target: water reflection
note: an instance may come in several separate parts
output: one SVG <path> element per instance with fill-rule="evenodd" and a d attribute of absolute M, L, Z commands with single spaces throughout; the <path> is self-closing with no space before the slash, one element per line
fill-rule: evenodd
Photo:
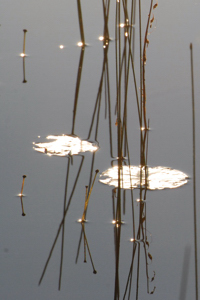
<path fill-rule="evenodd" d="M 152 190 L 161 190 L 167 188 L 177 188 L 187 183 L 188 181 L 188 176 L 182 172 L 171 168 L 158 166 L 158 167 L 147 167 L 146 179 L 145 176 L 145 169 L 146 168 L 142 167 L 142 184 L 143 188 L 147 182 L 147 189 Z M 123 165 L 120 171 L 120 178 L 121 182 L 120 183 L 123 189 L 129 189 L 140 188 L 140 176 L 141 168 L 138 166 L 127 166 Z M 108 185 L 118 187 L 118 166 L 113 166 L 115 167 L 110 168 L 102 173 L 99 180 L 100 182 Z"/>
<path fill-rule="evenodd" d="M 81 38 L 81 43 L 82 43 L 78 68 L 74 101 L 73 116 L 72 123 L 72 127 L 71 134 L 67 135 L 57 136 L 49 136 L 49 139 L 53 137 L 54 141 L 52 147 L 52 142 L 48 143 L 42 143 L 34 144 L 34 148 L 38 151 L 46 154 L 62 156 L 67 156 L 68 161 L 67 166 L 65 187 L 63 209 L 63 216 L 58 228 L 58 230 L 51 248 L 45 265 L 41 276 L 39 282 L 41 284 L 52 255 L 60 233 L 62 234 L 61 245 L 60 268 L 59 274 L 58 289 L 61 289 L 62 274 L 64 250 L 65 228 L 65 221 L 68 211 L 70 207 L 73 196 L 76 189 L 83 165 L 84 161 L 84 152 L 89 151 L 93 153 L 92 155 L 90 173 L 88 185 L 86 190 L 85 203 L 83 215 L 81 221 L 81 231 L 76 261 L 77 263 L 79 252 L 82 236 L 84 237 L 84 249 L 85 253 L 84 255 L 86 258 L 86 248 L 87 248 L 93 268 L 93 273 L 96 274 L 96 269 L 95 269 L 90 250 L 85 231 L 85 227 L 86 215 L 88 204 L 92 190 L 98 171 L 96 169 L 94 180 L 92 181 L 94 170 L 95 153 L 98 149 L 98 143 L 97 139 L 98 133 L 98 117 L 96 121 L 95 139 L 95 143 L 88 142 L 89 138 L 86 140 L 82 140 L 77 136 L 75 134 L 76 114 L 77 110 L 79 95 L 79 91 L 82 73 L 83 62 L 85 50 L 85 43 L 81 7 L 80 0 L 77 0 L 78 13 L 79 19 L 79 23 Z M 74 154 L 78 155 L 81 159 L 76 175 L 73 186 L 71 188 L 71 192 L 68 197 L 68 193 L 70 188 L 68 185 L 73 156 Z M 90 136 L 94 124 L 95 114 L 95 108 L 90 128 Z M 58 142 L 56 145 L 56 148 L 54 142 Z"/>
<path fill-rule="evenodd" d="M 20 197 L 21 202 L 22 214 L 22 216 L 26 216 L 25 212 L 24 211 L 23 200 L 23 196 Z"/>
<path fill-rule="evenodd" d="M 21 205 L 22 212 L 22 216 L 26 216 L 26 215 L 24 211 L 23 199 L 24 195 L 23 192 L 25 179 L 26 177 L 26 175 L 23 175 L 22 178 L 23 178 L 22 182 L 21 193 L 17 195 L 20 197 Z"/>
<path fill-rule="evenodd" d="M 152 10 L 157 6 L 151 0 L 144 39 L 142 43 L 141 12 L 141 5 L 139 1 L 139 13 L 140 53 L 139 61 L 140 65 L 139 80 L 136 75 L 134 60 L 135 34 L 135 26 L 136 1 L 126 2 L 116 1 L 115 37 L 116 79 L 115 127 L 112 121 L 109 68 L 108 55 L 110 38 L 108 24 L 110 4 L 110 0 L 103 0 L 103 7 L 104 25 L 103 34 L 100 39 L 103 44 L 103 61 L 100 79 L 87 139 L 82 140 L 75 134 L 76 114 L 77 110 L 85 49 L 85 40 L 80 0 L 77 0 L 78 15 L 81 39 L 80 46 L 80 56 L 78 68 L 74 101 L 72 127 L 71 134 L 66 134 L 55 136 L 51 135 L 46 138 L 49 142 L 34 143 L 34 150 L 49 155 L 67 157 L 67 166 L 62 219 L 60 223 L 41 276 L 39 281 L 41 285 L 60 233 L 62 235 L 61 246 L 60 267 L 58 289 L 61 288 L 65 232 L 65 222 L 81 173 L 86 151 L 92 152 L 88 184 L 86 188 L 83 214 L 80 220 L 81 228 L 76 257 L 76 264 L 78 261 L 82 239 L 84 246 L 84 262 L 87 262 L 86 253 L 88 251 L 94 274 L 97 272 L 93 262 L 85 229 L 87 208 L 97 172 L 94 177 L 95 154 L 98 149 L 98 138 L 102 98 L 105 97 L 105 118 L 108 118 L 108 127 L 110 142 L 110 148 L 111 168 L 101 174 L 99 181 L 114 187 L 111 196 L 113 211 L 113 228 L 115 255 L 114 299 L 129 299 L 135 292 L 135 299 L 139 299 L 139 289 L 142 270 L 145 276 L 147 294 L 153 294 L 156 288 L 154 282 L 156 273 L 150 265 L 153 261 L 153 256 L 150 250 L 151 235 L 147 228 L 147 189 L 151 190 L 178 187 L 187 183 L 187 175 L 177 170 L 165 167 L 148 167 L 147 163 L 148 153 L 149 123 L 146 111 L 146 89 L 145 80 L 146 49 L 149 43 L 147 36 L 153 22 Z M 132 166 L 131 161 L 132 157 L 130 152 L 127 116 L 131 88 L 131 100 L 135 99 L 140 129 L 140 166 Z M 123 221 L 127 208 L 125 208 L 128 202 L 128 212 L 131 212 L 131 226 L 132 234 L 130 248 L 132 247 L 128 270 L 124 270 L 120 263 L 123 246 L 121 239 Z M 68 183 L 72 166 L 73 155 L 76 155 L 76 159 L 79 163 L 73 185 L 69 187 Z M 127 278 L 124 289 L 121 289 L 120 272 L 127 273 Z M 139 200 L 136 206 L 133 193 L 134 188 L 139 189 Z M 113 130 L 116 135 L 116 143 L 117 147 L 113 147 Z M 92 133 L 94 142 L 90 142 Z M 70 187 L 72 191 L 68 194 Z M 131 289 L 134 283 L 135 288 Z"/>
<path fill-rule="evenodd" d="M 26 56 L 27 56 L 25 52 L 26 38 L 27 29 L 23 29 L 24 34 L 23 47 L 23 51 L 20 55 L 23 59 L 23 79 L 22 83 L 26 83 L 27 82 L 25 74 L 25 60 Z"/>
<path fill-rule="evenodd" d="M 97 272 L 97 270 L 95 268 L 91 253 L 86 235 L 85 228 L 85 223 L 87 222 L 86 217 L 87 210 L 91 193 L 93 188 L 96 177 L 99 170 L 96 170 L 94 179 L 91 187 L 89 191 L 88 190 L 88 186 L 86 186 L 85 201 L 84 209 L 83 213 L 82 218 L 77 221 L 81 224 L 81 231 L 78 246 L 76 258 L 75 262 L 76 262 L 77 264 L 78 260 L 80 249 L 82 238 L 83 236 L 84 238 L 84 263 L 88 262 L 87 261 L 86 256 L 86 250 L 87 248 L 88 252 L 93 269 L 93 273 L 96 274 Z"/>
<path fill-rule="evenodd" d="M 98 146 L 97 143 L 91 142 L 86 141 L 88 140 L 83 140 L 81 139 L 77 136 L 70 135 L 66 135 L 62 134 L 64 135 L 50 135 L 46 137 L 47 140 L 51 140 L 49 142 L 33 143 L 33 149 L 41 153 L 47 154 L 48 156 L 52 156 L 52 155 L 57 156 L 78 155 L 76 154 L 87 152 L 87 151 L 94 152 L 98 150 Z"/>
<path fill-rule="evenodd" d="M 25 72 L 25 58 L 26 58 L 24 55 L 23 60 L 23 79 L 22 83 L 27 83 Z"/>
<path fill-rule="evenodd" d="M 135 24 L 135 1 L 131 1 L 131 9 L 128 9 L 128 3 L 123 2 L 122 8 L 119 1 L 116 5 L 116 48 L 116 84 L 117 88 L 116 103 L 116 110 L 117 118 L 115 124 L 117 128 L 117 156 L 111 163 L 112 167 L 105 172 L 100 176 L 100 181 L 115 187 L 112 191 L 113 215 L 115 252 L 115 280 L 114 299 L 117 300 L 121 298 L 125 299 L 129 299 L 134 292 L 137 300 L 139 296 L 139 289 L 141 277 L 141 269 L 145 261 L 145 270 L 147 286 L 146 290 L 148 294 L 153 294 L 156 287 L 150 288 L 150 277 L 153 282 L 155 275 L 155 271 L 149 271 L 149 263 L 153 258 L 149 249 L 149 242 L 147 224 L 146 196 L 148 183 L 147 170 L 148 136 L 149 121 L 146 120 L 146 111 L 145 107 L 144 94 L 140 94 L 141 99 L 139 100 L 138 89 L 133 58 L 134 48 L 134 36 L 135 38 L 134 26 L 129 26 L 129 19 L 131 24 Z M 129 145 L 129 139 L 127 127 L 128 96 L 130 77 L 132 73 L 135 91 L 135 96 L 138 112 L 140 128 L 144 127 L 145 129 L 140 131 L 140 154 L 141 168 L 136 167 L 135 174 L 131 174 L 131 159 Z M 130 266 L 124 291 L 121 287 L 120 276 L 122 269 L 120 265 L 120 256 L 123 246 L 121 242 L 122 227 L 123 223 L 121 215 L 126 213 L 126 206 L 128 196 L 130 205 L 128 209 L 132 214 L 132 231 L 133 236 L 132 241 L 133 245 L 132 250 L 132 256 L 130 260 Z M 137 179 L 137 185 L 139 189 L 140 198 L 137 216 L 136 209 L 134 204 L 133 187 L 136 184 L 133 179 L 134 175 Z M 121 7 L 122 9 L 126 26 L 120 26 L 121 22 Z M 143 76 L 142 68 L 144 63 L 141 59 L 141 76 Z M 126 188 L 130 187 L 130 193 L 127 194 Z M 121 29 L 125 30 L 124 35 L 121 35 Z M 140 80 L 141 86 L 146 81 Z M 134 283 L 135 288 L 131 289 Z"/>
<path fill-rule="evenodd" d="M 85 45 L 82 41 L 81 41 L 77 43 L 77 46 L 82 47 Z"/>
<path fill-rule="evenodd" d="M 76 260 L 75 262 L 77 263 L 78 261 L 79 254 L 82 238 L 83 235 L 84 239 L 84 263 L 87 263 L 86 248 L 88 251 L 88 252 L 91 263 L 93 270 L 93 274 L 97 274 L 97 271 L 94 265 L 94 264 L 91 253 L 88 242 L 85 231 L 85 226 L 84 222 L 81 222 L 81 227 L 82 227 L 79 241 L 77 253 Z"/>

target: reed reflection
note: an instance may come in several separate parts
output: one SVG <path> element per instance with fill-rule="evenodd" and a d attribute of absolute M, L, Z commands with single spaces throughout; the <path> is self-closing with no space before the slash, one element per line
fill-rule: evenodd
<path fill-rule="evenodd" d="M 27 29 L 23 29 L 24 34 L 23 47 L 23 51 L 20 55 L 23 59 L 23 79 L 22 83 L 26 83 L 27 82 L 25 74 L 25 60 L 26 56 L 25 49 L 26 41 L 26 37 Z"/>
<path fill-rule="evenodd" d="M 23 58 L 23 79 L 22 83 L 27 83 L 25 72 L 25 55 Z"/>
<path fill-rule="evenodd" d="M 133 238 L 131 240 L 133 244 L 131 261 L 126 284 L 123 294 L 123 299 L 130 299 L 133 292 L 137 300 L 139 296 L 139 288 L 141 260 L 145 260 L 145 269 L 147 285 L 147 293 L 150 294 L 154 293 L 155 287 L 150 291 L 149 282 L 149 261 L 152 261 L 152 256 L 149 250 L 149 242 L 147 237 L 146 200 L 146 194 L 149 181 L 148 174 L 147 160 L 148 148 L 148 136 L 146 120 L 146 111 L 144 108 L 143 98 L 139 99 L 133 56 L 134 50 L 134 41 L 134 31 L 133 31 L 135 19 L 135 1 L 131 1 L 131 11 L 128 7 L 128 2 L 123 0 L 121 8 L 121 3 L 117 0 L 116 7 L 116 27 L 115 42 L 116 64 L 116 84 L 117 90 L 116 99 L 116 108 L 117 118 L 115 124 L 117 128 L 117 158 L 111 162 L 112 167 L 100 175 L 100 181 L 113 186 L 112 195 L 115 251 L 115 278 L 114 299 L 120 299 L 121 284 L 120 281 L 120 251 L 122 251 L 121 239 L 122 211 L 125 215 L 126 209 L 127 196 L 126 189 L 130 188 L 130 194 L 132 217 Z M 132 167 L 131 164 L 129 146 L 129 139 L 127 127 L 128 91 L 129 91 L 130 73 L 132 73 L 135 90 L 135 96 L 138 112 L 140 129 L 145 122 L 145 130 L 141 130 L 140 137 L 140 167 Z M 136 216 L 133 193 L 133 187 L 139 187 L 139 201 L 138 216 Z M 132 293 L 133 273 L 135 269 L 135 287 Z M 152 282 L 155 277 L 155 271 L 153 271 Z M 128 12 L 130 12 L 131 18 L 131 22 L 129 22 L 129 17 Z M 122 29 L 124 30 L 124 35 L 120 34 Z M 124 18 L 124 23 L 120 23 L 122 18 Z M 137 178 L 137 183 L 133 180 Z"/>
<path fill-rule="evenodd" d="M 22 216 L 26 216 L 25 212 L 24 212 L 23 197 L 26 195 L 23 194 L 24 184 L 26 176 L 27 175 L 23 175 L 22 178 L 23 178 L 22 183 L 21 191 L 20 194 L 16 195 L 19 197 L 20 197 L 21 206 L 22 212 Z"/>
<path fill-rule="evenodd" d="M 147 231 L 147 189 L 153 189 L 174 188 L 187 183 L 187 175 L 179 171 L 164 167 L 148 167 L 148 154 L 149 120 L 146 115 L 146 88 L 145 81 L 146 49 L 149 44 L 147 37 L 153 21 L 152 9 L 156 8 L 156 4 L 151 0 L 149 13 L 147 17 L 147 23 L 143 43 L 142 39 L 141 14 L 141 4 L 139 0 L 139 31 L 140 41 L 139 45 L 140 51 L 139 61 L 140 65 L 139 76 L 136 76 L 134 60 L 135 48 L 135 24 L 136 0 L 129 1 L 116 1 L 115 36 L 116 86 L 115 121 L 115 127 L 112 121 L 109 68 L 108 55 L 110 38 L 108 25 L 110 5 L 110 0 L 102 0 L 103 8 L 104 24 L 102 40 L 103 46 L 103 61 L 99 84 L 88 134 L 86 140 L 81 140 L 75 133 L 76 117 L 85 50 L 85 40 L 80 0 L 77 0 L 78 15 L 81 40 L 80 45 L 81 49 L 76 82 L 71 135 L 50 136 L 46 138 L 54 140 L 47 143 L 34 143 L 35 150 L 48 155 L 65 156 L 68 160 L 67 165 L 63 209 L 63 215 L 41 276 L 39 282 L 41 284 L 59 236 L 62 231 L 60 266 L 58 289 L 61 288 L 62 273 L 64 254 L 65 222 L 82 169 L 85 157 L 83 152 L 88 151 L 92 153 L 88 184 L 86 188 L 84 208 L 82 218 L 80 219 L 81 229 L 76 258 L 77 264 L 82 241 L 84 246 L 84 262 L 86 262 L 86 252 L 88 251 L 94 274 L 97 272 L 93 262 L 86 233 L 86 215 L 91 192 L 97 175 L 97 169 L 94 177 L 95 156 L 99 146 L 98 138 L 101 108 L 103 95 L 105 99 L 105 116 L 108 120 L 110 144 L 111 167 L 100 175 L 100 182 L 104 183 L 113 187 L 111 196 L 113 209 L 114 238 L 115 254 L 114 299 L 128 299 L 135 293 L 135 299 L 139 299 L 139 285 L 141 278 L 141 268 L 145 268 L 146 289 L 148 294 L 153 294 L 155 290 L 154 281 L 156 273 L 149 266 L 153 259 L 150 249 L 151 234 Z M 122 233 L 123 217 L 126 213 L 126 206 L 128 202 L 128 211 L 131 211 L 131 225 L 132 229 L 130 266 L 127 272 L 127 279 L 124 290 L 121 288 L 120 275 L 121 270 L 120 257 L 123 253 L 123 245 L 121 241 Z M 132 101 L 135 101 L 140 128 L 140 162 L 139 166 L 132 166 L 131 161 L 132 157 L 130 152 L 129 141 L 131 137 L 128 133 L 128 110 Z M 79 163 L 75 178 L 69 195 L 69 181 L 74 155 Z M 139 189 L 139 197 L 136 203 L 133 193 L 134 188 Z M 117 137 L 116 148 L 113 147 L 113 133 L 114 129 Z M 92 135 L 95 142 L 89 142 Z"/>
<path fill-rule="evenodd" d="M 85 201 L 84 209 L 83 213 L 82 218 L 77 221 L 81 223 L 81 230 L 80 237 L 78 245 L 77 254 L 75 262 L 76 262 L 77 264 L 78 260 L 80 249 L 82 238 L 83 236 L 84 238 L 84 263 L 88 262 L 87 261 L 86 256 L 86 246 L 88 251 L 90 259 L 93 269 L 93 273 L 96 274 L 97 272 L 94 266 L 94 265 L 88 242 L 85 231 L 85 222 L 87 222 L 86 217 L 86 215 L 88 207 L 90 197 L 94 184 L 97 174 L 100 171 L 96 169 L 95 174 L 90 190 L 88 190 L 88 186 L 86 186 Z"/>
<path fill-rule="evenodd" d="M 63 209 L 63 214 L 62 219 L 59 225 L 58 230 L 51 248 L 41 276 L 39 281 L 39 285 L 41 284 L 55 247 L 59 236 L 62 231 L 61 249 L 60 266 L 58 286 L 59 291 L 61 289 L 62 273 L 64 254 L 65 225 L 65 219 L 69 210 L 74 193 L 77 187 L 84 161 L 84 157 L 83 153 L 87 151 L 93 152 L 91 163 L 91 167 L 90 172 L 88 186 L 88 194 L 85 199 L 85 205 L 83 215 L 81 220 L 81 224 L 82 228 L 81 233 L 79 244 L 81 243 L 82 235 L 84 238 L 84 242 L 85 256 L 86 254 L 86 248 L 87 248 L 93 268 L 93 273 L 96 274 L 96 270 L 94 266 L 88 242 L 86 235 L 85 228 L 86 214 L 89 200 L 92 190 L 98 171 L 97 169 L 95 172 L 95 176 L 93 182 L 92 180 L 94 169 L 95 154 L 98 149 L 98 143 L 97 139 L 98 131 L 98 118 L 96 122 L 95 139 L 96 143 L 89 142 L 87 138 L 87 140 L 81 140 L 75 133 L 76 115 L 78 103 L 79 93 L 81 78 L 83 65 L 85 46 L 85 42 L 83 26 L 80 0 L 77 0 L 77 5 L 78 11 L 81 40 L 82 44 L 78 68 L 75 92 L 71 135 L 53 136 L 48 136 L 47 139 L 54 139 L 55 141 L 48 143 L 40 143 L 34 144 L 35 150 L 49 155 L 65 156 L 68 161 L 67 166 L 65 186 Z M 68 184 L 69 182 L 71 166 L 73 163 L 73 155 L 79 156 L 81 158 L 74 182 L 72 186 L 70 195 L 68 197 L 69 188 Z M 90 128 L 94 125 L 94 120 L 92 120 L 92 124 Z M 77 256 L 78 261 L 78 255 L 79 251 L 78 249 Z"/>
<path fill-rule="evenodd" d="M 110 153 L 112 160 L 111 165 L 117 163 L 116 168 L 117 172 L 116 187 L 113 191 L 112 197 L 113 201 L 113 216 L 114 230 L 115 252 L 115 280 L 114 299 L 119 299 L 120 295 L 120 271 L 119 267 L 121 238 L 122 212 L 125 214 L 126 208 L 126 191 L 123 186 L 123 181 L 124 175 L 122 171 L 125 166 L 130 166 L 130 158 L 127 128 L 127 108 L 128 98 L 129 76 L 131 72 L 133 77 L 139 120 L 141 123 L 140 103 L 139 103 L 133 57 L 133 49 L 134 45 L 133 41 L 134 33 L 133 29 L 135 1 L 131 1 L 131 13 L 130 22 L 131 26 L 129 26 L 129 17 L 128 13 L 127 2 L 123 2 L 123 12 L 126 24 L 124 37 L 121 33 L 122 28 L 118 25 L 121 24 L 120 1 L 116 5 L 116 36 L 115 40 L 116 58 L 116 110 L 117 118 L 115 123 L 117 131 L 117 153 L 113 157 L 111 107 L 109 68 L 108 61 L 109 37 L 108 22 L 110 1 L 103 1 L 104 26 L 103 45 L 103 53 L 104 55 L 101 76 L 90 127 L 87 140 L 88 141 L 94 131 L 94 140 L 98 145 L 98 140 L 99 122 L 103 91 L 103 86 L 105 91 L 105 118 L 108 113 L 109 125 L 110 147 Z M 85 151 L 73 151 L 68 149 L 64 151 L 58 151 L 41 143 L 37 143 L 35 149 L 37 151 L 52 155 L 67 156 L 68 162 L 67 167 L 63 209 L 63 216 L 40 279 L 38 284 L 41 284 L 54 249 L 61 231 L 62 231 L 61 254 L 59 279 L 58 288 L 61 288 L 62 271 L 64 250 L 65 221 L 81 172 L 85 156 L 78 154 Z M 137 280 L 136 297 L 138 297 L 139 276 L 141 247 L 139 243 L 136 244 L 135 241 L 143 241 L 146 265 L 146 273 L 148 279 L 148 269 L 147 258 L 152 256 L 149 252 L 147 253 L 146 246 L 148 243 L 146 231 L 146 205 L 141 200 L 139 204 L 140 209 L 139 213 L 138 230 L 136 225 L 134 207 L 133 189 L 130 189 L 132 218 L 133 238 L 133 251 L 127 283 L 127 287 L 124 293 L 125 298 L 128 289 L 130 294 L 132 278 L 133 262 L 136 256 L 136 249 L 138 250 L 137 259 Z M 85 42 L 80 1 L 77 0 L 78 13 L 82 47 L 80 57 L 76 84 L 71 135 L 63 135 L 63 140 L 69 137 L 73 140 L 76 139 L 75 132 L 76 115 L 83 63 L 85 47 Z M 85 230 L 86 214 L 90 195 L 94 182 L 92 181 L 94 170 L 95 155 L 97 148 L 95 148 L 92 155 L 90 173 L 88 187 L 86 191 L 84 212 L 81 221 L 81 232 L 77 250 L 76 263 L 78 260 L 82 237 L 84 240 L 84 260 L 86 263 L 86 249 L 88 250 L 94 274 L 96 273 L 89 246 Z M 68 184 L 73 156 L 74 154 L 79 155 L 81 159 L 74 183 L 72 187 L 70 196 L 68 198 Z M 132 186 L 132 181 L 130 169 L 128 175 L 131 188 Z M 143 165 L 146 169 L 146 165 L 143 160 Z M 121 46 L 124 45 L 123 51 Z M 140 181 L 140 188 L 142 186 Z M 140 200 L 142 199 L 140 194 Z"/>

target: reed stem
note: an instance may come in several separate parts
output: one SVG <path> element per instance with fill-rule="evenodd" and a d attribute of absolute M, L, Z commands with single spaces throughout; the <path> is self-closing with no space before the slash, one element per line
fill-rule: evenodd
<path fill-rule="evenodd" d="M 194 91 L 194 87 L 193 68 L 193 46 L 191 42 L 190 46 L 191 62 L 191 76 L 192 96 L 192 110 L 193 130 L 193 193 L 194 213 L 194 240 L 195 268 L 195 280 L 196 296 L 196 300 L 198 300 L 198 267 L 197 248 L 197 235 L 196 216 L 196 162 L 195 143 L 195 106 Z"/>
<path fill-rule="evenodd" d="M 25 56 L 25 49 L 26 37 L 27 29 L 23 29 L 24 35 L 23 48 L 23 53 Z"/>

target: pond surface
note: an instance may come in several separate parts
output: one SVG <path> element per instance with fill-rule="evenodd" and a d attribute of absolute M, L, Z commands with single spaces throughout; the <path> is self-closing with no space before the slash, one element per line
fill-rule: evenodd
<path fill-rule="evenodd" d="M 200 230 L 199 217 L 200 142 L 199 123 L 200 104 L 198 100 L 200 67 L 200 1 L 154 1 L 150 18 L 148 42 L 146 40 L 145 91 L 140 89 L 141 77 L 140 58 L 139 3 L 133 4 L 133 13 L 131 22 L 132 2 L 87 1 L 87 3 L 78 1 L 49 3 L 49 1 L 10 1 L 1 3 L 1 18 L 0 35 L 1 39 L 0 116 L 1 202 L 0 233 L 0 299 L 42 299 L 155 299 L 195 299 L 194 221 L 193 210 L 193 174 L 192 105 L 190 56 L 190 43 L 193 43 L 196 129 L 197 234 Z M 161 166 L 166 170 L 177 170 L 184 175 L 182 187 L 153 190 L 145 189 L 145 183 L 137 184 L 138 189 L 123 189 L 121 177 L 116 177 L 117 184 L 109 186 L 99 181 L 103 172 L 117 165 L 117 170 L 131 166 L 144 166 L 145 157 L 145 166 L 151 169 Z M 141 2 L 142 44 L 144 38 L 150 3 Z M 134 77 L 136 79 L 139 98 L 146 96 L 145 114 L 138 109 Z M 140 125 L 147 125 L 144 131 Z M 144 118 L 141 124 L 140 113 Z"/>

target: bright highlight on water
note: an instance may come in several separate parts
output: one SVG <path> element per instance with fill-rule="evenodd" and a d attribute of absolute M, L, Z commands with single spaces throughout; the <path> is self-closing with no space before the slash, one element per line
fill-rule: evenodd
<path fill-rule="evenodd" d="M 173 169 L 166 167 L 159 166 L 155 167 L 148 167 L 146 177 L 147 175 L 147 189 L 152 190 L 161 190 L 167 188 L 177 188 L 187 183 L 188 181 L 188 176 L 184 173 L 178 170 Z M 135 189 L 140 188 L 140 166 L 123 166 L 120 171 L 121 183 L 121 187 L 125 189 Z M 102 173 L 99 180 L 101 183 L 106 184 L 110 186 L 118 187 L 118 166 L 113 166 L 115 167 L 110 168 Z M 145 169 L 143 166 L 142 171 L 142 186 L 145 187 Z"/>
<path fill-rule="evenodd" d="M 33 142 L 33 149 L 39 152 L 44 153 L 50 156 L 54 155 L 55 156 L 59 156 L 76 155 L 80 153 L 87 152 L 87 151 L 94 152 L 98 149 L 98 147 L 97 143 L 93 142 L 88 142 L 90 141 L 80 139 L 78 136 L 68 135 L 63 135 L 50 135 L 45 138 L 50 141 L 38 143 Z"/>

